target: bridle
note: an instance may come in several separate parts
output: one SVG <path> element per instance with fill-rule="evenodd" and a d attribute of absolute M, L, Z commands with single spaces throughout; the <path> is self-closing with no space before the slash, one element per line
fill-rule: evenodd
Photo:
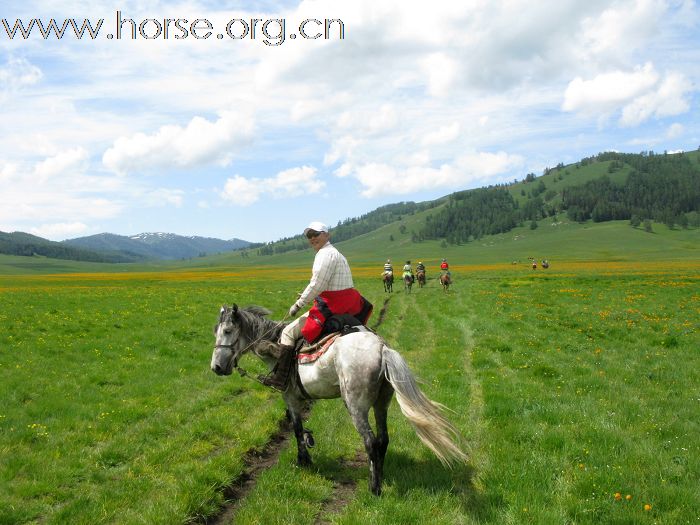
<path fill-rule="evenodd" d="M 241 377 L 247 377 L 252 379 L 261 384 L 265 384 L 261 380 L 252 376 L 244 369 L 238 366 L 238 358 L 246 353 L 249 349 L 253 348 L 269 334 L 272 329 L 269 329 L 236 354 L 234 349 L 235 343 L 223 344 L 215 344 L 215 349 L 224 348 L 230 349 L 234 354 L 233 359 L 234 359 L 232 368 L 236 370 Z M 233 316 L 238 312 L 238 307 L 235 303 L 230 310 L 225 310 L 227 316 L 220 319 L 219 323 L 226 321 L 233 323 Z M 288 315 L 285 315 L 282 321 L 283 322 L 287 319 Z"/>

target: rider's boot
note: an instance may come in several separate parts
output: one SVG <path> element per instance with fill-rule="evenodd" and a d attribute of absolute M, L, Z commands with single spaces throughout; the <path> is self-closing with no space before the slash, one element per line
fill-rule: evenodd
<path fill-rule="evenodd" d="M 259 379 L 264 385 L 272 387 L 283 392 L 286 389 L 296 352 L 295 351 L 295 346 L 279 344 L 280 357 L 271 374 L 264 376 L 259 376 Z"/>

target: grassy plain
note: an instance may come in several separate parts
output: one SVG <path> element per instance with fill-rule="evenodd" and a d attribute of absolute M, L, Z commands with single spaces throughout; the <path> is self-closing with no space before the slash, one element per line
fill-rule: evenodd
<path fill-rule="evenodd" d="M 406 357 L 430 397 L 455 410 L 451 417 L 462 433 L 471 462 L 452 471 L 444 470 L 417 439 L 394 403 L 390 413 L 391 444 L 387 458 L 385 493 L 379 500 L 368 495 L 365 465 L 355 461 L 363 448 L 340 401 L 318 402 L 307 425 L 316 433 L 315 466 L 307 470 L 294 467 L 295 446 L 283 450 L 278 464 L 265 471 L 236 512 L 235 523 L 686 523 L 697 523 L 700 516 L 700 353 L 700 266 L 697 261 L 562 262 L 545 271 L 533 271 L 521 264 L 456 265 L 454 289 L 444 295 L 433 278 L 425 289 L 392 294 L 380 334 Z M 222 490 L 244 471 L 243 456 L 250 449 L 261 449 L 277 429 L 284 409 L 277 395 L 242 377 L 218 378 L 209 371 L 213 327 L 220 303 L 262 304 L 281 319 L 291 299 L 308 279 L 308 265 L 293 267 L 190 268 L 185 270 L 2 276 L 0 284 L 0 523 L 188 523 L 215 515 L 224 498 Z M 386 298 L 373 266 L 354 266 L 358 286 L 379 309 Z M 250 357 L 242 365 L 256 373 L 261 365 Z M 338 501 L 338 487 L 354 487 Z"/>

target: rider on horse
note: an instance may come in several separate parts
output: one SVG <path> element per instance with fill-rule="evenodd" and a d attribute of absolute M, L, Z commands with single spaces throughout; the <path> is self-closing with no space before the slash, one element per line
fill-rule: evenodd
<path fill-rule="evenodd" d="M 390 259 L 387 259 L 386 263 L 384 265 L 383 270 L 382 277 L 384 277 L 389 274 L 393 274 L 393 267 Z"/>
<path fill-rule="evenodd" d="M 425 266 L 422 262 L 420 260 L 416 267 L 416 276 L 419 282 L 419 285 L 422 286 L 425 284 L 426 278 L 426 271 Z"/>
<path fill-rule="evenodd" d="M 414 277 L 410 260 L 407 260 L 405 265 L 403 267 L 403 272 L 402 277 L 404 280 L 408 277 L 410 278 L 412 283 L 414 281 Z"/>
<path fill-rule="evenodd" d="M 441 270 L 441 274 L 446 274 L 451 280 L 451 273 L 449 269 L 449 265 L 446 260 L 447 259 L 443 258 L 440 267 Z"/>
<path fill-rule="evenodd" d="M 296 342 L 302 335 L 308 343 L 313 343 L 322 332 L 325 321 L 334 314 L 349 314 L 355 316 L 362 324 L 366 323 L 372 312 L 372 307 L 353 286 L 353 280 L 347 260 L 330 242 L 330 236 L 327 225 L 315 220 L 303 232 L 312 248 L 316 251 L 310 282 L 295 303 L 290 308 L 288 314 L 292 318 L 312 299 L 314 304 L 310 310 L 286 326 L 281 333 L 278 349 L 279 353 L 278 362 L 271 376 L 259 377 L 264 384 L 282 390 L 286 387 L 294 359 Z"/>

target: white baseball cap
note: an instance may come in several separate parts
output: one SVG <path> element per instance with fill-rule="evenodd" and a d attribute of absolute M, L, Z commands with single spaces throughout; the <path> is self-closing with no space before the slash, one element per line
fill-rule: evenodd
<path fill-rule="evenodd" d="M 312 221 L 304 231 L 304 235 L 306 235 L 308 231 L 313 230 L 311 231 L 322 232 L 328 232 L 328 226 L 325 224 L 321 222 L 317 221 Z"/>

